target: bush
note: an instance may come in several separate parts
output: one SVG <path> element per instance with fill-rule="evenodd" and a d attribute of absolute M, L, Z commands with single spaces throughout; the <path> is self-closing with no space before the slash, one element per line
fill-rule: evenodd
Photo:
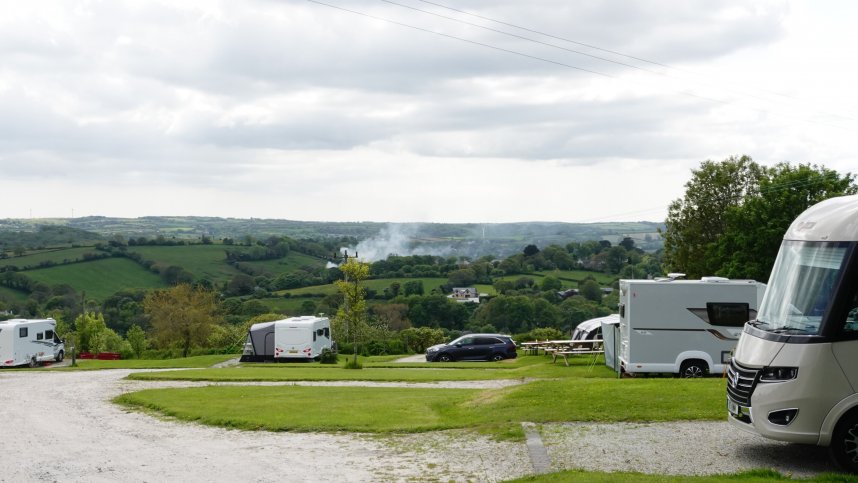
<path fill-rule="evenodd" d="M 322 364 L 337 364 L 338 360 L 338 356 L 337 353 L 328 348 L 324 348 L 321 353 L 319 357 L 319 362 Z"/>
<path fill-rule="evenodd" d="M 553 328 L 536 328 L 529 332 L 524 340 L 559 340 L 564 338 L 563 334 L 560 330 Z"/>
<path fill-rule="evenodd" d="M 361 363 L 350 358 L 351 359 L 348 359 L 344 367 L 346 369 L 362 369 L 362 365 Z"/>

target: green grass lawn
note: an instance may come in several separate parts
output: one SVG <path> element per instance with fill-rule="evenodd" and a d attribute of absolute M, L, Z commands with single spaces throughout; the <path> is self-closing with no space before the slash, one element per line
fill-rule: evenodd
<path fill-rule="evenodd" d="M 158 288 L 166 286 L 159 276 L 143 268 L 138 264 L 128 259 L 122 258 L 108 258 L 104 259 L 21 272 L 34 280 L 50 285 L 67 284 L 79 291 L 85 291 L 88 298 L 101 301 L 118 291 L 124 289 L 147 289 Z"/>
<path fill-rule="evenodd" d="M 213 386 L 183 389 L 156 389 L 123 395 L 116 401 L 127 405 L 148 408 L 182 419 L 238 428 L 301 431 L 421 431 L 444 428 L 471 428 L 505 437 L 521 437 L 520 423 L 524 421 L 541 423 L 566 421 L 635 422 L 724 419 L 725 380 L 712 378 L 693 380 L 662 378 L 640 379 L 619 379 L 604 366 L 592 366 L 581 357 L 568 367 L 541 356 L 529 356 L 501 363 L 449 364 L 417 364 L 399 367 L 385 358 L 364 358 L 365 369 L 354 370 L 316 364 L 255 364 L 232 368 L 140 373 L 130 374 L 129 379 L 144 380 L 268 381 L 393 381 L 416 382 L 517 379 L 524 384 L 498 389 L 442 389 L 358 387 L 244 386 Z M 287 407 L 303 408 L 299 411 L 283 411 Z"/>
<path fill-rule="evenodd" d="M 624 379 L 571 378 L 558 381 L 546 380 L 500 389 L 451 389 L 429 388 L 271 386 L 211 386 L 191 388 L 152 389 L 121 395 L 115 400 L 122 404 L 155 410 L 169 416 L 218 426 L 283 431 L 309 431 L 414 432 L 452 428 L 471 428 L 500 435 L 520 435 L 520 423 L 524 421 L 541 423 L 571 421 L 590 421 L 607 422 L 630 421 L 641 422 L 687 420 L 718 420 L 724 417 L 724 382 L 719 380 Z M 352 373 L 372 372 L 366 369 Z M 367 380 L 357 376 L 349 379 Z"/>

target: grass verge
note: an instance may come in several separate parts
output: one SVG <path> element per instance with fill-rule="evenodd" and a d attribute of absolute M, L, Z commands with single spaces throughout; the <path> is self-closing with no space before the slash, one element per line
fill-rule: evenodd
<path fill-rule="evenodd" d="M 115 360 L 103 360 L 81 359 L 77 360 L 78 367 L 72 367 L 68 366 L 64 367 L 53 368 L 50 370 L 60 370 L 64 371 L 73 370 L 92 370 L 115 369 L 158 369 L 181 368 L 205 368 L 238 357 L 238 355 L 204 355 L 184 358 L 168 359 L 137 359 Z"/>
<path fill-rule="evenodd" d="M 336 366 L 313 363 L 275 363 L 243 364 L 239 367 L 173 372 L 132 374 L 128 378 L 143 380 L 180 380 L 234 382 L 259 381 L 320 381 L 325 380 L 338 381 L 347 380 L 413 382 L 549 378 L 553 379 L 576 378 L 613 378 L 616 374 L 598 361 L 593 366 L 591 358 L 574 358 L 568 367 L 559 362 L 552 364 L 550 358 L 542 356 L 532 356 L 499 362 L 425 363 L 394 363 L 389 356 L 381 357 L 358 358 L 364 369 L 347 371 L 342 368 L 347 357 L 340 356 L 341 364 Z"/>

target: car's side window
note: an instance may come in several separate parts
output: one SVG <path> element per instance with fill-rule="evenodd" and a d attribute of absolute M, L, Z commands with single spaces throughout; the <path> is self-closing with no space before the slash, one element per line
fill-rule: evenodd
<path fill-rule="evenodd" d="M 472 338 L 467 338 L 463 339 L 458 343 L 464 346 L 467 345 L 473 345 L 474 343 L 474 339 Z"/>
<path fill-rule="evenodd" d="M 480 345 L 491 345 L 503 343 L 498 339 L 496 338 L 479 338 L 477 344 Z"/>

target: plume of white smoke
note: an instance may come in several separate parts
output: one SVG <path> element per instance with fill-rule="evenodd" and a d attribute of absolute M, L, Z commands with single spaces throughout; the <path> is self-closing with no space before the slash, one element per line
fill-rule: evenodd
<path fill-rule="evenodd" d="M 425 255 L 448 256 L 453 250 L 451 246 L 426 245 L 420 244 L 416 238 L 420 225 L 415 223 L 403 224 L 397 224 L 391 223 L 382 228 L 376 236 L 359 242 L 356 247 L 345 247 L 341 249 L 341 253 L 347 253 L 351 256 L 357 255 L 361 261 L 372 262 L 385 259 L 390 255 L 408 256 L 413 255 Z"/>

